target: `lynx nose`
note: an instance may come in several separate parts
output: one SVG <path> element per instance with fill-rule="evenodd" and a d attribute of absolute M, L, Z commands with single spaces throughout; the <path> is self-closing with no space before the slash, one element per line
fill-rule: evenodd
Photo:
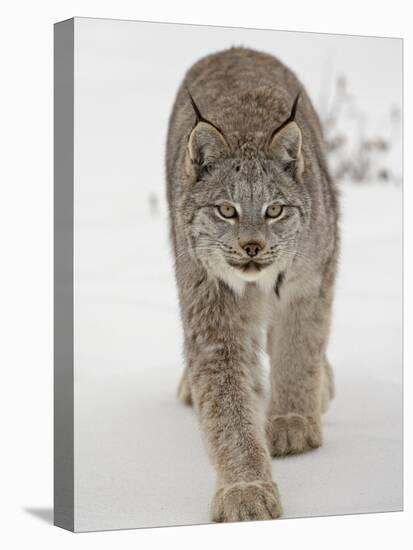
<path fill-rule="evenodd" d="M 259 243 L 255 242 L 249 242 L 242 246 L 243 249 L 247 254 L 250 258 L 257 256 L 257 254 L 261 251 L 262 247 Z"/>

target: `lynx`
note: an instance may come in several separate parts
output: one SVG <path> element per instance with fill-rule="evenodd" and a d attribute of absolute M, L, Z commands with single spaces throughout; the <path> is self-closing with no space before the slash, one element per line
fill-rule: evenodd
<path fill-rule="evenodd" d="M 188 70 L 177 95 L 170 120 L 167 144 L 167 194 L 170 213 L 170 223 L 183 328 L 186 366 L 178 390 L 178 396 L 183 402 L 194 405 L 217 476 L 217 484 L 210 515 L 214 521 L 262 520 L 281 516 L 282 508 L 277 486 L 272 477 L 272 457 L 304 452 L 322 445 L 321 417 L 334 393 L 333 375 L 326 355 L 338 251 L 338 209 L 336 189 L 327 168 L 319 119 L 303 86 L 292 72 L 273 56 L 244 48 L 233 48 L 203 58 Z M 263 351 L 269 355 L 271 367 L 268 392 L 262 380 L 261 367 Z"/>

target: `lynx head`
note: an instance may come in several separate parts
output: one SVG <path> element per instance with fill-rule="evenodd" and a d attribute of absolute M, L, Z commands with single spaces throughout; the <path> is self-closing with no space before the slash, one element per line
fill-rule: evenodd
<path fill-rule="evenodd" d="M 238 146 L 232 148 L 220 128 L 202 116 L 193 98 L 189 95 L 196 117 L 196 123 L 189 136 L 186 153 L 185 168 L 188 179 L 183 206 L 186 232 L 191 251 L 209 272 L 225 281 L 240 293 L 248 282 L 255 282 L 266 289 L 274 288 L 276 279 L 288 266 L 297 252 L 298 237 L 303 228 L 308 211 L 308 197 L 301 178 L 304 170 L 301 132 L 295 120 L 298 98 L 294 102 L 290 116 L 258 145 L 254 140 L 246 140 Z"/>

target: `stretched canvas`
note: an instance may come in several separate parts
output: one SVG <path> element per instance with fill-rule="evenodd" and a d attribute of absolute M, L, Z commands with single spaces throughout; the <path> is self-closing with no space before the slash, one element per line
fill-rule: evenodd
<path fill-rule="evenodd" d="M 75 18 L 55 24 L 55 525 L 77 532 L 220 522 L 402 511 L 402 39 L 83 18 Z"/>

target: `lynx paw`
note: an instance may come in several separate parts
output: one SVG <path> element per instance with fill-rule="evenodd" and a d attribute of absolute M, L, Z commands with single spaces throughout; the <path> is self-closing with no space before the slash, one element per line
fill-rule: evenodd
<path fill-rule="evenodd" d="M 269 449 L 272 456 L 282 456 L 284 455 L 303 452 L 309 449 L 320 447 L 322 444 L 322 438 L 320 424 L 311 416 L 305 416 L 291 413 L 286 415 L 278 415 L 270 417 L 268 422 L 267 435 L 269 445 Z"/>
<path fill-rule="evenodd" d="M 229 522 L 255 520 L 262 520 L 276 518 L 282 514 L 282 509 L 279 495 L 277 487 L 274 482 L 266 482 L 258 480 L 251 482 L 240 482 L 224 486 L 217 491 L 212 504 L 212 520 L 218 522 Z"/>

